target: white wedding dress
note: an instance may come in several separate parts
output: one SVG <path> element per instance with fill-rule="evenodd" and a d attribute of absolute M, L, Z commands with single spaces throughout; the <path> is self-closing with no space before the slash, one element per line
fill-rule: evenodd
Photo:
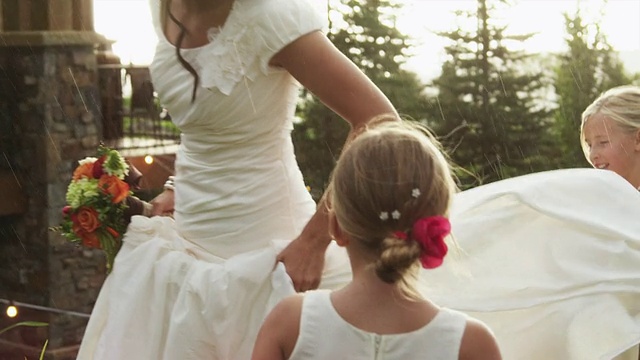
<path fill-rule="evenodd" d="M 106 279 L 85 332 L 78 359 L 248 359 L 261 322 L 275 302 L 295 292 L 282 264 L 274 265 L 277 252 L 298 235 L 315 208 L 296 163 L 290 136 L 299 86 L 287 72 L 268 66 L 269 59 L 281 48 L 302 35 L 322 28 L 324 23 L 308 0 L 236 0 L 225 24 L 206 46 L 181 51 L 184 57 L 198 72 L 201 83 L 194 103 L 190 103 L 194 77 L 178 63 L 174 47 L 165 39 L 159 20 L 159 0 L 150 0 L 156 32 L 160 38 L 151 70 L 154 87 L 183 135 L 176 163 L 175 218 L 133 216 L 112 272 Z M 442 305 L 467 312 L 487 322 L 496 333 L 507 359 L 601 359 L 616 355 L 640 341 L 640 194 L 615 175 L 593 169 L 543 173 L 497 183 L 458 194 L 451 216 L 460 251 L 447 258 L 443 268 L 423 272 L 426 294 Z M 321 288 L 336 289 L 351 279 L 346 252 L 332 243 L 327 252 Z"/>

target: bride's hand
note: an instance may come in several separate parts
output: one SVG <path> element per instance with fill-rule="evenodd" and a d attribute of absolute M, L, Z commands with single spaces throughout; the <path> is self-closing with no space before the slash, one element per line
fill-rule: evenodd
<path fill-rule="evenodd" d="M 157 216 L 155 215 L 164 216 L 172 216 L 174 211 L 174 190 L 165 190 L 151 201 L 152 209 L 151 216 Z"/>
<path fill-rule="evenodd" d="M 303 230 L 301 234 L 286 247 L 277 257 L 277 261 L 283 262 L 287 272 L 292 281 L 297 292 L 302 292 L 315 289 L 319 286 L 324 266 L 325 254 L 327 248 L 331 240 L 328 231 L 328 219 L 324 204 L 322 205 L 310 220 Z"/>
<path fill-rule="evenodd" d="M 308 239 L 304 239 L 300 236 L 289 244 L 278 256 L 276 260 L 284 263 L 287 273 L 293 282 L 294 287 L 297 292 L 303 292 L 309 290 L 317 289 L 320 283 L 324 263 L 326 246 L 320 248 Z"/>

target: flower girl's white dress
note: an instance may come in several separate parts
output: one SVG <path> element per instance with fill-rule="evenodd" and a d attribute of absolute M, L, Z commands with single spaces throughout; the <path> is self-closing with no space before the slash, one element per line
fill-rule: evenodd
<path fill-rule="evenodd" d="M 176 218 L 134 216 L 122 248 L 97 300 L 80 349 L 79 359 L 248 359 L 261 321 L 277 300 L 295 292 L 282 264 L 275 265 L 276 253 L 297 236 L 315 209 L 296 163 L 290 136 L 299 86 L 287 72 L 268 66 L 269 59 L 288 43 L 305 34 L 323 28 L 324 22 L 308 0 L 236 0 L 225 24 L 206 46 L 180 51 L 199 73 L 201 85 L 194 103 L 190 103 L 193 78 L 179 63 L 173 46 L 165 39 L 159 19 L 159 0 L 150 0 L 159 42 L 151 69 L 155 89 L 183 134 L 176 161 Z M 453 251 L 441 269 L 423 272 L 426 294 L 444 306 L 468 312 L 492 325 L 507 359 L 598 359 L 612 356 L 640 341 L 640 194 L 615 175 L 592 169 L 544 173 L 497 183 L 458 195 L 451 217 L 460 251 Z M 321 288 L 337 288 L 350 280 L 350 270 L 345 251 L 332 244 L 327 252 Z"/>

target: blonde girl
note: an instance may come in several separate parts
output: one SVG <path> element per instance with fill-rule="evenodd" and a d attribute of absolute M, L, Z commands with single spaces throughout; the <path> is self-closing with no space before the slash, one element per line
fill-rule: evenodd
<path fill-rule="evenodd" d="M 584 153 L 589 162 L 596 168 L 610 170 L 620 175 L 635 187 L 640 189 L 640 88 L 636 86 L 619 86 L 607 91 L 586 108 L 582 115 L 581 136 L 581 141 Z"/>

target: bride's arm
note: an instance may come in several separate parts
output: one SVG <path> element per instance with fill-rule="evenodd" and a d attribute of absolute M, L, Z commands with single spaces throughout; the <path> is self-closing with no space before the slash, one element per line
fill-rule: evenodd
<path fill-rule="evenodd" d="M 282 67 L 286 70 L 326 105 L 344 119 L 350 123 L 351 129 L 347 138 L 347 143 L 359 133 L 370 120 L 386 115 L 386 119 L 398 119 L 397 112 L 389 100 L 372 81 L 345 56 L 320 32 L 314 32 L 301 37 L 285 47 L 272 58 L 271 65 Z M 331 239 L 328 233 L 328 218 L 324 195 L 315 213 L 301 233 L 291 244 L 280 253 L 278 260 L 284 263 L 297 291 L 304 291 L 318 287 L 324 263 L 324 254 Z"/>

